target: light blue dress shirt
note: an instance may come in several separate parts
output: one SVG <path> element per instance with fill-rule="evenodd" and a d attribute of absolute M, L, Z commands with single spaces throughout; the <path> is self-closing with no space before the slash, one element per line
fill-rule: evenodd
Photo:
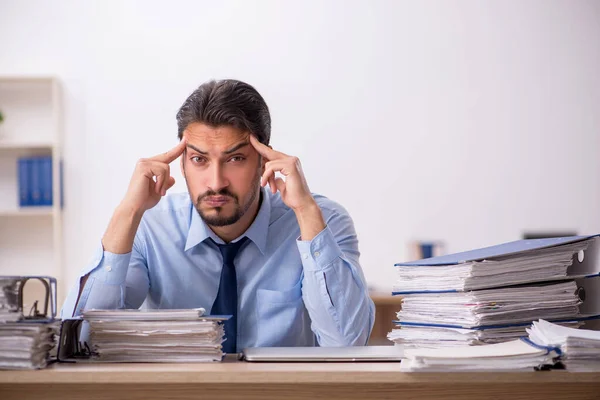
<path fill-rule="evenodd" d="M 262 188 L 262 201 L 257 216 L 246 232 L 234 242 L 245 236 L 251 240 L 242 247 L 235 260 L 238 286 L 238 351 L 246 347 L 289 346 L 339 346 L 366 345 L 374 322 L 375 312 L 359 262 L 358 242 L 352 219 L 344 208 L 323 196 L 313 195 L 326 221 L 327 227 L 309 242 L 300 240 L 300 229 L 294 212 L 283 203 L 279 194 Z M 152 309 L 204 308 L 209 312 L 217 295 L 222 266 L 222 257 L 215 243 L 224 243 L 203 221 L 193 206 L 188 193 L 165 196 L 157 206 L 145 212 L 135 237 L 132 253 L 116 254 L 105 251 L 100 243 L 92 261 L 82 272 L 80 277 L 90 274 L 78 303 L 79 279 L 70 292 L 61 312 L 62 319 L 81 314 L 82 309 L 110 309 L 146 307 Z"/>

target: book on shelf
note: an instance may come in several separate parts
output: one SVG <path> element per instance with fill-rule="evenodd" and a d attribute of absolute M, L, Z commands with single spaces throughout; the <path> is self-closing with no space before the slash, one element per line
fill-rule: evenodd
<path fill-rule="evenodd" d="M 22 157 L 17 160 L 17 175 L 19 203 L 19 207 L 52 206 L 54 203 L 53 188 L 53 161 L 51 156 L 38 156 L 34 157 Z"/>

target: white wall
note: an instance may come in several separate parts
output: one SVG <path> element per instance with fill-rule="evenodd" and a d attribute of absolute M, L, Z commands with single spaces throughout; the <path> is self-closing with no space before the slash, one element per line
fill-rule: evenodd
<path fill-rule="evenodd" d="M 443 239 L 451 252 L 520 238 L 524 229 L 572 229 L 584 233 L 600 232 L 600 4 L 596 1 L 344 1 L 161 1 L 86 1 L 29 2 L 0 0 L 0 74 L 55 74 L 62 80 L 65 93 L 66 125 L 65 137 L 66 195 L 65 224 L 67 286 L 72 284 L 78 271 L 87 262 L 126 186 L 136 159 L 167 150 L 176 143 L 175 113 L 188 94 L 199 84 L 211 78 L 237 77 L 254 85 L 263 94 L 273 113 L 273 147 L 301 157 L 311 189 L 337 200 L 352 213 L 359 234 L 363 268 L 370 283 L 389 288 L 394 278 L 393 263 L 406 259 L 406 242 L 412 238 Z M 176 189 L 186 190 L 180 179 Z"/>

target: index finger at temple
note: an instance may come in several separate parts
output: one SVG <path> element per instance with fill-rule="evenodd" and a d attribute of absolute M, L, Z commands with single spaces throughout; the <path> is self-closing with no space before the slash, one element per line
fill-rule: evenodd
<path fill-rule="evenodd" d="M 270 160 L 273 160 L 277 158 L 282 155 L 282 154 L 263 144 L 253 135 L 250 135 L 250 141 L 253 147 L 256 149 L 258 153 Z"/>
<path fill-rule="evenodd" d="M 183 152 L 186 146 L 186 140 L 182 139 L 175 147 L 168 151 L 152 158 L 152 160 L 163 162 L 169 164 L 180 156 Z"/>

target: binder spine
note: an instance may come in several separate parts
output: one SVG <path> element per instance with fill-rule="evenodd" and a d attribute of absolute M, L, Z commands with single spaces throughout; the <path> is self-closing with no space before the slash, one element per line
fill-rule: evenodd
<path fill-rule="evenodd" d="M 19 207 L 25 207 L 30 206 L 30 200 L 29 177 L 29 164 L 27 158 L 18 158 L 18 167 L 17 171 L 18 175 Z"/>
<path fill-rule="evenodd" d="M 38 206 L 42 205 L 41 182 L 41 161 L 39 157 L 35 157 L 30 159 L 30 180 L 31 202 L 31 206 Z"/>
<path fill-rule="evenodd" d="M 52 157 L 44 157 L 41 161 L 41 170 L 42 172 L 41 177 L 42 177 L 41 181 L 42 205 L 47 206 L 52 206 L 53 202 L 53 198 L 52 165 Z"/>

